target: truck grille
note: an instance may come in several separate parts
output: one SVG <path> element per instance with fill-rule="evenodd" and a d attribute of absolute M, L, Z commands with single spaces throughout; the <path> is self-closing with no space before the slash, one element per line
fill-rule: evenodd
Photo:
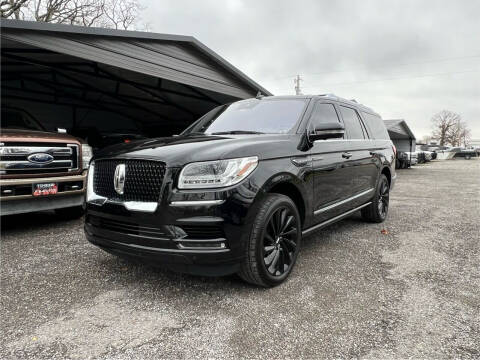
<path fill-rule="evenodd" d="M 10 143 L 0 146 L 0 175 L 9 175 L 16 174 L 21 175 L 62 173 L 78 170 L 79 166 L 79 150 L 77 144 L 39 143 L 35 144 Z"/>
<path fill-rule="evenodd" d="M 165 164 L 160 162 L 145 160 L 99 160 L 95 161 L 94 177 L 93 178 L 94 185 L 93 187 L 96 194 L 107 198 L 111 200 L 122 201 L 157 202 L 159 198 L 165 172 Z M 114 186 L 114 176 L 116 167 L 120 164 L 125 164 L 125 180 L 124 191 L 121 195 L 116 192 Z"/>

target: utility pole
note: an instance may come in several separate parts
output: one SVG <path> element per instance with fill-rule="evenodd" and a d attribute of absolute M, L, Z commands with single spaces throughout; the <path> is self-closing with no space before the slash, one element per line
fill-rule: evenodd
<path fill-rule="evenodd" d="M 297 75 L 295 79 L 294 78 L 295 90 L 295 94 L 298 95 L 302 95 L 301 89 L 300 86 L 300 81 L 304 81 L 303 80 L 300 76 L 301 75 Z"/>

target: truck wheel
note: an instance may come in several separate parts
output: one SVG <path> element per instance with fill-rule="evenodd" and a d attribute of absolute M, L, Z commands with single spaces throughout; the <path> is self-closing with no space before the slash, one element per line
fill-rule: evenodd
<path fill-rule="evenodd" d="M 465 160 L 470 160 L 471 159 L 471 155 L 467 154 L 465 156 Z"/>
<path fill-rule="evenodd" d="M 363 219 L 370 222 L 381 223 L 386 219 L 388 213 L 389 199 L 389 190 L 390 188 L 388 180 L 384 174 L 381 174 L 380 178 L 378 182 L 377 187 L 374 198 L 372 200 L 372 204 L 362 209 L 361 212 Z"/>
<path fill-rule="evenodd" d="M 295 264 L 299 249 L 301 238 L 301 222 L 298 210 L 292 200 L 286 196 L 279 194 L 268 194 L 259 206 L 256 216 L 253 222 L 251 233 L 246 248 L 246 255 L 239 274 L 242 279 L 253 284 L 264 287 L 272 287 L 280 284 L 289 276 Z"/>
<path fill-rule="evenodd" d="M 84 214 L 84 210 L 82 206 L 78 206 L 64 208 L 56 209 L 55 210 L 56 215 L 65 220 L 68 220 L 80 218 Z"/>

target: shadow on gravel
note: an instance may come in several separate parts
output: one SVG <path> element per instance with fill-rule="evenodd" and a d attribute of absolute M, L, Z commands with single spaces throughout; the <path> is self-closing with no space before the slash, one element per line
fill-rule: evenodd
<path fill-rule="evenodd" d="M 0 217 L 1 230 L 2 234 L 7 231 L 16 230 L 35 231 L 44 228 L 48 228 L 53 226 L 67 224 L 79 221 L 80 220 L 66 220 L 62 219 L 58 216 L 52 211 L 45 211 L 41 212 L 31 213 L 26 214 L 10 215 Z"/>

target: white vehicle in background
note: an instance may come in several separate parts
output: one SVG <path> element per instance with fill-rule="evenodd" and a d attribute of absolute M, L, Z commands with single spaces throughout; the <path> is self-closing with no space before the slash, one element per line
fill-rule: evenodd
<path fill-rule="evenodd" d="M 446 149 L 448 150 L 438 150 L 437 153 L 437 159 L 440 160 L 448 160 L 452 159 L 455 155 L 455 152 L 451 151 L 451 149 Z"/>
<path fill-rule="evenodd" d="M 406 156 L 407 154 L 408 161 L 410 166 L 413 166 L 417 164 L 418 163 L 417 152 L 405 152 Z"/>

